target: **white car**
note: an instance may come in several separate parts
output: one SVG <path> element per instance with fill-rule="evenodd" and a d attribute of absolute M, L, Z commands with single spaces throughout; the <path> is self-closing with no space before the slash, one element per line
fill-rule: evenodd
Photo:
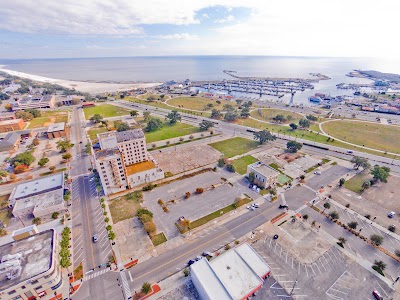
<path fill-rule="evenodd" d="M 252 206 L 247 206 L 246 208 L 250 210 L 254 210 L 255 208 Z"/>
<path fill-rule="evenodd" d="M 315 175 L 321 175 L 321 172 L 319 171 L 314 172 Z"/>
<path fill-rule="evenodd" d="M 254 202 L 251 206 L 255 208 L 259 208 L 259 204 L 255 203 Z"/>
<path fill-rule="evenodd" d="M 396 213 L 392 211 L 388 213 L 388 217 L 391 218 L 393 218 L 396 214 Z"/>

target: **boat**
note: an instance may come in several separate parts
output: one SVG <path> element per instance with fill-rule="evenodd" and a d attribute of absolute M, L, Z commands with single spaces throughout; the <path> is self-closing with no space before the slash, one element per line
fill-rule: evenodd
<path fill-rule="evenodd" d="M 321 98 L 319 97 L 314 96 L 310 96 L 308 99 L 309 101 L 315 103 L 319 103 L 321 102 Z"/>

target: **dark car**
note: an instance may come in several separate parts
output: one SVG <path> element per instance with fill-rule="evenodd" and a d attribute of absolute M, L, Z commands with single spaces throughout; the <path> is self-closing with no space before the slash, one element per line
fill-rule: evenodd
<path fill-rule="evenodd" d="M 288 205 L 285 205 L 281 204 L 280 206 L 279 204 L 279 209 L 288 209 L 289 208 Z"/>
<path fill-rule="evenodd" d="M 374 290 L 372 293 L 372 294 L 375 298 L 375 299 L 379 300 L 383 300 L 383 298 L 378 291 Z"/>
<path fill-rule="evenodd" d="M 274 241 L 275 240 L 279 238 L 279 235 L 275 234 L 273 237 Z"/>
<path fill-rule="evenodd" d="M 195 264 L 195 260 L 189 260 L 187 264 L 189 266 L 193 264 L 194 262 Z"/>

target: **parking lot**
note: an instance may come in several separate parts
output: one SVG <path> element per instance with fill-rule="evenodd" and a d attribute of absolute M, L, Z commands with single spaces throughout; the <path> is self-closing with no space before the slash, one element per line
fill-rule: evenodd
<path fill-rule="evenodd" d="M 390 298 L 394 293 L 385 283 L 381 282 L 378 278 L 355 262 L 348 258 L 339 250 L 335 247 L 331 247 L 322 255 L 312 263 L 303 263 L 297 259 L 290 255 L 290 253 L 279 244 L 279 239 L 275 240 L 269 235 L 252 245 L 270 266 L 272 270 L 272 275 L 286 290 L 295 299 L 333 299 L 337 300 L 342 299 L 373 299 L 372 290 L 376 289 L 380 292 L 382 296 Z"/>
<path fill-rule="evenodd" d="M 278 203 L 280 204 L 284 204 L 283 198 L 287 204 L 291 210 L 296 210 L 305 204 L 305 202 L 308 202 L 316 197 L 316 196 L 315 192 L 308 188 L 304 186 L 297 186 L 292 189 L 289 189 L 279 196 Z"/>
<path fill-rule="evenodd" d="M 321 175 L 316 175 L 311 178 L 307 180 L 305 184 L 315 190 L 319 190 L 322 186 L 326 186 L 326 185 L 339 180 L 339 178 L 343 177 L 344 176 L 352 170 L 350 169 L 339 165 L 335 165 L 325 170 L 321 171 Z"/>
<path fill-rule="evenodd" d="M 181 180 L 162 186 L 151 191 L 143 193 L 144 199 L 144 205 L 154 213 L 154 221 L 157 227 L 158 231 L 163 231 L 168 239 L 178 236 L 179 232 L 174 224 L 182 216 L 191 221 L 193 221 L 218 210 L 235 202 L 236 197 L 246 194 L 256 200 L 260 195 L 248 188 L 247 182 L 239 176 L 221 169 L 216 172 L 210 171 L 193 177 Z M 158 201 L 160 198 L 167 206 L 170 212 L 164 212 Z M 196 188 L 204 188 L 203 194 L 195 194 Z M 184 196 L 186 192 L 190 192 L 191 196 L 185 200 Z M 226 180 L 233 181 L 232 185 Z M 213 184 L 216 188 L 211 188 Z M 173 203 L 168 201 L 174 200 Z"/>

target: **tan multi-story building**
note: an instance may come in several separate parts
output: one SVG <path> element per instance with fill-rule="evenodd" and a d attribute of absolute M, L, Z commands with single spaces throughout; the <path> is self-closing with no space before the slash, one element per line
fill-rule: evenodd
<path fill-rule="evenodd" d="M 254 173 L 254 183 L 258 185 L 259 187 L 266 188 L 270 187 L 276 184 L 278 181 L 279 172 L 274 169 L 271 167 L 261 162 L 256 162 L 247 166 L 247 177 L 250 173 Z"/>
<path fill-rule="evenodd" d="M 15 111 L 22 110 L 32 108 L 54 108 L 55 106 L 55 96 L 53 95 L 49 95 L 33 94 L 25 97 L 20 100 L 16 101 L 16 103 L 13 107 L 14 112 Z"/>
<path fill-rule="evenodd" d="M 63 299 L 63 295 L 58 292 L 63 283 L 61 269 L 58 260 L 59 249 L 56 232 L 52 229 L 41 232 L 38 231 L 35 225 L 33 225 L 13 232 L 13 241 L 0 246 L 0 300 L 15 300 L 54 299 L 55 295 L 60 299 Z"/>
<path fill-rule="evenodd" d="M 99 143 L 101 150 L 95 151 L 94 155 L 98 172 L 106 195 L 114 193 L 140 185 L 164 178 L 164 173 L 159 167 L 157 163 L 154 159 L 147 151 L 146 143 L 144 134 L 141 129 L 133 129 L 128 131 L 118 132 L 115 131 L 98 134 Z"/>
<path fill-rule="evenodd" d="M 24 123 L 23 119 L 10 119 L 8 120 L 0 121 L 0 133 L 16 131 L 21 130 L 25 127 L 25 121 Z"/>

